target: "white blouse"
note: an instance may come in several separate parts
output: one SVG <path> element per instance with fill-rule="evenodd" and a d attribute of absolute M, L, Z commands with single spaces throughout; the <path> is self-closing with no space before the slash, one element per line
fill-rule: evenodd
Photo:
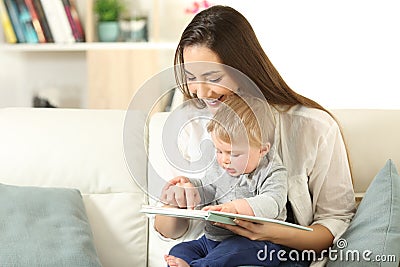
<path fill-rule="evenodd" d="M 355 199 L 345 145 L 338 124 L 330 115 L 323 111 L 302 106 L 294 106 L 286 112 L 274 111 L 277 126 L 275 139 L 280 141 L 279 153 L 288 171 L 288 198 L 292 206 L 294 215 L 298 223 L 302 225 L 320 224 L 328 228 L 337 240 L 346 229 L 355 213 Z"/>

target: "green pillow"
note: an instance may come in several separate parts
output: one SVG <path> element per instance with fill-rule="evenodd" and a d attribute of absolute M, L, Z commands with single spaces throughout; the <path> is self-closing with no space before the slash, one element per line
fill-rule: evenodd
<path fill-rule="evenodd" d="M 331 260 L 327 265 L 332 267 L 339 266 L 399 266 L 400 252 L 400 177 L 392 160 L 388 160 L 386 164 L 376 176 L 368 188 L 348 229 L 333 247 L 333 251 L 337 250 L 336 256 L 337 260 Z"/>
<path fill-rule="evenodd" d="M 15 186 L 0 184 L 0 266 L 56 266 L 61 267 L 82 266 L 89 267 L 101 265 L 94 246 L 92 234 L 80 192 L 76 189 L 56 188 L 29 187 Z"/>

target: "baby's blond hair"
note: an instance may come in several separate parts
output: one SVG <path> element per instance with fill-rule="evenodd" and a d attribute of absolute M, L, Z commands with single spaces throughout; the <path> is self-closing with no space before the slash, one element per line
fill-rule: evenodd
<path fill-rule="evenodd" d="M 266 101 L 255 97 L 244 97 L 234 94 L 226 99 L 220 106 L 207 126 L 207 131 L 213 134 L 224 142 L 232 143 L 243 138 L 247 138 L 250 145 L 259 146 L 265 146 L 272 141 L 269 138 L 269 133 L 273 124 L 267 121 L 270 116 L 266 115 L 270 112 Z"/>

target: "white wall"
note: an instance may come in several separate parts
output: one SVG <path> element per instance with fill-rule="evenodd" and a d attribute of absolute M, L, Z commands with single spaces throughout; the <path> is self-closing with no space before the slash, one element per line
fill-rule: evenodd
<path fill-rule="evenodd" d="M 63 99 L 75 97 L 74 105 L 69 107 L 79 106 L 86 107 L 86 71 L 86 65 L 84 52 L 34 52 L 4 51 L 0 51 L 0 107 L 28 107 L 32 105 L 32 99 L 33 95 L 44 90 L 51 92 L 52 96 L 57 96 L 64 95 Z"/>
<path fill-rule="evenodd" d="M 0 107 L 15 106 L 19 106 L 23 105 L 21 102 L 17 103 L 23 93 L 20 89 L 22 86 L 22 81 L 21 76 L 18 75 L 18 70 L 22 68 L 21 63 L 18 56 L 14 57 L 8 54 L 4 51 L 0 51 Z"/>
<path fill-rule="evenodd" d="M 253 26 L 268 56 L 286 81 L 294 90 L 307 96 L 319 102 L 329 108 L 400 108 L 400 2 L 396 0 L 291 0 L 254 0 L 250 1 L 234 0 L 218 0 L 214 2 L 230 5 L 244 14 Z"/>

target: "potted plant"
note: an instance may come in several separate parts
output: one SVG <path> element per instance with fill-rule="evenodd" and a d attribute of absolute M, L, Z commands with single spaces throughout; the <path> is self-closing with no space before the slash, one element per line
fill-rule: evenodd
<path fill-rule="evenodd" d="M 108 42 L 117 41 L 119 34 L 119 26 L 118 22 L 120 15 L 124 8 L 123 3 L 119 0 L 95 0 L 94 5 L 94 11 L 97 15 L 98 23 L 98 36 L 100 41 L 104 42 Z"/>

